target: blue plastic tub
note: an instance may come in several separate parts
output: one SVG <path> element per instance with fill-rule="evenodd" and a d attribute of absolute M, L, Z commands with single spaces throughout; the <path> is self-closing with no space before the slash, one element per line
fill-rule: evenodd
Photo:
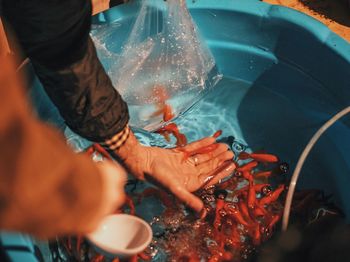
<path fill-rule="evenodd" d="M 200 0 L 187 2 L 191 13 L 204 39 L 209 46 L 216 60 L 219 70 L 224 76 L 223 80 L 191 110 L 177 119 L 177 123 L 191 140 L 210 134 L 221 128 L 226 136 L 233 135 L 244 145 L 248 145 L 252 150 L 263 149 L 276 154 L 291 164 L 292 171 L 307 142 L 322 124 L 343 108 L 350 105 L 350 45 L 319 22 L 308 16 L 288 8 L 276 6 L 253 0 Z M 350 155 L 350 117 L 346 117 L 327 132 L 313 150 L 305 164 L 300 177 L 299 188 L 318 188 L 334 195 L 335 200 L 345 212 L 348 221 L 350 221 Z M 112 34 L 101 39 L 109 50 L 119 52 L 137 14 L 138 4 L 133 3 L 113 8 L 95 18 L 95 22 L 107 23 L 118 22 Z M 111 61 L 102 60 L 106 66 Z"/>
<path fill-rule="evenodd" d="M 332 32 L 322 24 L 310 17 L 296 11 L 280 6 L 274 6 L 254 0 L 188 0 L 188 6 L 202 36 L 210 48 L 216 60 L 219 71 L 224 75 L 224 79 L 194 107 L 176 120 L 183 132 L 192 140 L 212 134 L 219 129 L 223 129 L 223 136 L 233 135 L 241 143 L 233 145 L 234 150 L 239 151 L 245 146 L 249 146 L 251 150 L 263 149 L 276 154 L 291 164 L 292 171 L 305 145 L 318 128 L 333 115 L 350 104 L 350 44 Z M 311 153 L 300 176 L 298 188 L 318 188 L 334 195 L 335 200 L 345 213 L 348 222 L 350 222 L 350 140 L 350 117 L 345 117 L 329 130 L 321 139 Z M 112 9 L 95 17 L 95 22 L 111 23 L 116 21 L 120 23 L 113 36 L 105 39 L 107 47 L 119 52 L 137 12 L 137 3 L 129 3 Z M 37 105 L 39 114 L 45 119 L 55 123 L 62 128 L 62 120 L 43 94 L 39 83 L 34 81 L 34 101 Z M 161 137 L 140 133 L 139 137 L 147 144 L 162 144 Z M 53 115 L 47 114 L 50 109 Z M 147 217 L 152 214 L 143 214 Z"/>

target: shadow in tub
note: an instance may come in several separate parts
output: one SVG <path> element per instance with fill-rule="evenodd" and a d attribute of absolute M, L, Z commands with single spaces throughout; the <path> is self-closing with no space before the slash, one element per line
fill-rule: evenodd
<path fill-rule="evenodd" d="M 291 262 L 297 261 L 320 262 L 326 262 L 330 261 L 335 262 L 339 262 L 348 261 L 350 256 L 350 226 L 338 217 L 327 217 L 321 219 L 316 223 L 309 226 L 303 230 L 293 226 L 284 233 L 282 234 L 276 234 L 274 238 L 262 246 L 259 257 L 255 257 L 253 261 L 249 262 Z"/>
<path fill-rule="evenodd" d="M 318 81 L 301 71 L 289 63 L 281 62 L 274 65 L 260 76 L 249 88 L 237 109 L 237 117 L 244 141 L 254 150 L 266 149 L 290 163 L 292 172 L 298 159 L 304 148 L 315 132 L 329 119 L 347 105 L 341 100 L 346 98 L 334 94 L 334 89 L 329 90 Z M 346 116 L 339 121 L 324 134 L 315 146 L 308 157 L 301 172 L 297 188 L 304 189 L 317 188 L 333 196 L 336 203 L 344 211 L 347 222 L 350 222 L 350 192 L 347 187 L 350 183 L 350 159 L 348 155 L 350 151 L 350 116 Z M 264 145 L 264 149 L 255 145 Z"/>

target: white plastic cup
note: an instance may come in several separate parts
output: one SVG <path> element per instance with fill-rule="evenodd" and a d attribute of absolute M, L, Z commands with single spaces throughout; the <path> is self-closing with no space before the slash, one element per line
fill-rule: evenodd
<path fill-rule="evenodd" d="M 148 223 L 138 217 L 126 214 L 117 214 L 113 215 L 110 215 L 103 219 L 103 220 L 95 231 L 87 235 L 87 239 L 94 245 L 97 251 L 109 257 L 127 258 L 137 254 L 145 250 L 152 240 L 152 230 Z"/>

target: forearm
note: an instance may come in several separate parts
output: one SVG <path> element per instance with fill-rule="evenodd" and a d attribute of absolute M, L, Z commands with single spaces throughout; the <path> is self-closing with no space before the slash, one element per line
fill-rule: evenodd
<path fill-rule="evenodd" d="M 96 142 L 102 142 L 112 137 L 125 127 L 129 119 L 127 105 L 112 85 L 97 56 L 93 42 L 89 37 L 91 14 L 91 2 L 83 0 L 51 1 L 34 1 L 4 0 L 4 13 L 16 32 L 24 50 L 31 60 L 36 72 L 46 91 L 71 129 L 83 137 Z"/>
<path fill-rule="evenodd" d="M 110 79 L 104 70 L 97 56 L 96 51 L 91 39 L 88 39 L 88 48 L 83 58 L 75 63 L 60 70 L 52 70 L 40 64 L 33 63 L 36 72 L 49 96 L 56 106 L 68 125 L 73 131 L 86 138 L 95 142 L 102 142 L 110 138 L 122 130 L 128 122 L 129 118 L 128 109 L 126 104 L 120 95 L 113 87 Z"/>

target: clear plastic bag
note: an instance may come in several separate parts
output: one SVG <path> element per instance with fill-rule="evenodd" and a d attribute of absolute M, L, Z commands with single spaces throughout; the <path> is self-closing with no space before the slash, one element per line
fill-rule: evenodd
<path fill-rule="evenodd" d="M 117 55 L 106 48 L 106 44 L 101 44 L 101 38 L 106 37 L 110 39 L 114 37 L 113 32 L 108 28 L 95 34 L 99 55 L 107 56 L 116 61 L 107 61 L 107 69 L 114 85 L 128 104 L 131 117 L 131 125 L 145 129 L 152 130 L 160 126 L 162 119 L 161 115 L 154 114 L 159 103 L 169 103 L 175 117 L 189 108 L 200 98 L 204 91 L 214 84 L 218 74 L 215 69 L 215 62 L 209 50 L 199 38 L 197 29 L 188 11 L 184 0 L 144 0 L 139 3 L 140 9 L 130 33 L 121 50 L 120 54 Z M 111 26 L 118 29 L 118 23 Z M 125 36 L 117 35 L 119 39 Z M 105 30 L 110 30 L 107 35 Z M 122 24 L 123 20 L 117 22 Z"/>

